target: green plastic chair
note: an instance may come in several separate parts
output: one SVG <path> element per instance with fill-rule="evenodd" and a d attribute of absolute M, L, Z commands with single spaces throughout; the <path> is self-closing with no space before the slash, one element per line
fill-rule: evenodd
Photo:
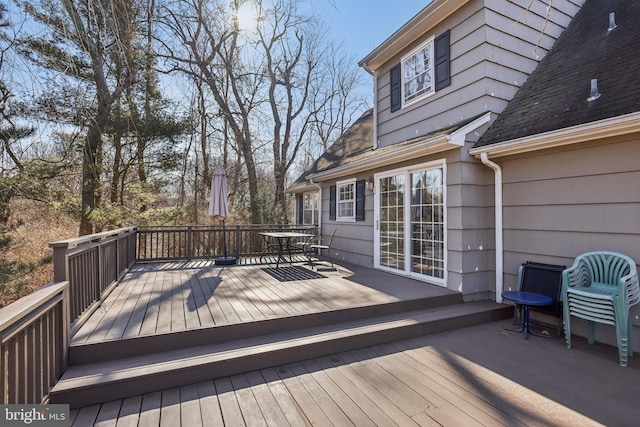
<path fill-rule="evenodd" d="M 632 327 L 629 317 L 630 307 L 640 301 L 640 290 L 635 262 L 628 256 L 613 252 L 597 251 L 582 254 L 575 259 L 572 267 L 563 271 L 562 291 L 564 304 L 563 309 L 563 320 L 567 347 L 571 348 L 571 316 L 587 320 L 589 345 L 594 343 L 595 322 L 614 326 L 616 331 L 620 366 L 627 366 L 628 357 L 633 356 Z"/>

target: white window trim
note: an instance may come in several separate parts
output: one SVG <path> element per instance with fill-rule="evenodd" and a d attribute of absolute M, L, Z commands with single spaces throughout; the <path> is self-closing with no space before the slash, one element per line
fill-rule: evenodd
<path fill-rule="evenodd" d="M 401 91 L 401 108 L 409 106 L 426 98 L 434 94 L 435 92 L 435 69 L 434 65 L 435 45 L 435 36 L 431 36 L 428 40 L 405 55 L 400 59 L 401 69 L 401 75 L 400 79 Z M 408 101 L 405 101 L 405 63 L 407 59 L 415 55 L 415 53 L 429 45 L 431 43 L 431 90 L 420 95 Z"/>
<path fill-rule="evenodd" d="M 380 191 L 375 191 L 374 196 L 374 268 L 396 274 L 413 278 L 417 280 L 441 286 L 446 287 L 448 282 L 448 246 L 447 179 L 447 164 L 445 158 L 436 160 L 377 173 L 374 174 L 374 181 L 378 187 L 379 179 L 400 174 L 407 176 L 413 172 L 428 169 L 442 168 L 443 172 L 443 184 L 444 190 L 443 194 L 444 242 L 444 254 L 443 258 L 444 268 L 444 277 L 440 279 L 416 273 L 410 271 L 410 256 L 406 257 L 404 271 L 387 268 L 380 264 L 380 237 L 379 233 L 380 221 L 380 213 L 379 209 L 380 199 Z M 405 209 L 405 224 L 410 224 L 410 209 Z M 410 254 L 410 239 L 405 239 L 405 254 Z M 406 191 L 405 196 L 405 205 L 410 199 L 410 191 Z"/>
<path fill-rule="evenodd" d="M 336 182 L 336 221 L 343 222 L 356 222 L 356 178 Z M 340 187 L 343 185 L 347 185 L 349 184 L 353 184 L 353 197 L 352 201 L 353 211 L 353 215 L 348 217 L 340 217 Z"/>

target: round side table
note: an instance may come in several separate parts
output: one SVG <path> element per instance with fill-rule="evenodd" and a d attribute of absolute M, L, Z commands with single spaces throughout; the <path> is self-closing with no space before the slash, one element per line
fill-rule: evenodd
<path fill-rule="evenodd" d="M 529 333 L 536 336 L 547 338 L 551 338 L 551 336 L 536 333 L 530 329 L 530 315 L 529 306 L 545 306 L 553 304 L 553 298 L 548 296 L 532 292 L 516 291 L 506 291 L 502 293 L 503 299 L 514 302 L 522 306 L 523 307 L 522 320 L 522 326 L 518 329 L 505 328 L 505 330 L 516 332 L 523 332 L 524 336 L 524 339 L 528 339 L 528 335 Z"/>

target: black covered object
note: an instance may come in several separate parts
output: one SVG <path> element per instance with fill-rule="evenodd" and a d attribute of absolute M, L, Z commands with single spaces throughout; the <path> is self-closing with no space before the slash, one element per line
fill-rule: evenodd
<path fill-rule="evenodd" d="M 520 291 L 532 292 L 548 296 L 553 299 L 553 303 L 549 306 L 531 307 L 531 310 L 542 312 L 559 318 L 558 330 L 558 335 L 560 335 L 562 318 L 562 272 L 567 266 L 540 263 L 528 261 L 521 265 L 519 272 L 519 276 L 518 287 Z"/>

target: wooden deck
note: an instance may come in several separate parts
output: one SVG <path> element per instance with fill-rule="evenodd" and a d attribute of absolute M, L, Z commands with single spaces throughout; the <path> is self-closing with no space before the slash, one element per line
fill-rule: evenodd
<path fill-rule="evenodd" d="M 393 425 L 496 426 L 638 425 L 640 406 L 636 401 L 640 372 L 640 360 L 630 359 L 628 368 L 619 367 L 616 348 L 602 345 L 589 346 L 576 337 L 572 349 L 565 348 L 564 339 L 532 337 L 525 341 L 520 334 L 504 331 L 512 322 L 508 319 L 330 355 L 229 376 L 199 382 L 74 409 L 71 413 L 72 426 L 290 426 L 312 425 L 341 426 Z M 83 346 L 138 337 L 146 337 L 201 328 L 230 325 L 416 299 L 451 295 L 452 291 L 365 268 L 341 265 L 337 271 L 319 270 L 325 278 L 313 278 L 308 271 L 297 271 L 296 281 L 280 281 L 265 271 L 266 265 L 221 267 L 205 262 L 136 265 L 72 339 L 72 345 Z"/>
<path fill-rule="evenodd" d="M 136 264 L 107 298 L 102 305 L 77 332 L 72 338 L 73 345 L 187 330 L 218 325 L 223 325 L 387 303 L 409 299 L 451 294 L 451 291 L 412 280 L 356 266 L 342 266 L 336 271 L 329 269 L 311 270 L 302 263 L 295 264 L 296 271 L 289 271 L 291 281 L 279 281 L 265 271 L 270 265 L 221 267 L 207 261 L 200 262 Z M 279 273 L 286 272 L 290 264 L 280 266 Z M 313 278 L 318 273 L 324 278 Z"/>
<path fill-rule="evenodd" d="M 616 348 L 601 345 L 589 346 L 579 339 L 571 350 L 565 347 L 563 339 L 547 339 L 532 337 L 525 342 L 519 334 L 503 331 L 504 327 L 512 325 L 508 319 L 397 342 L 218 379 L 82 408 L 71 412 L 72 426 L 253 426 L 257 425 L 286 426 L 318 425 L 323 426 L 413 425 L 476 426 L 590 426 L 594 425 L 625 426 L 637 425 L 640 414 L 637 398 L 640 379 L 640 360 L 631 359 L 628 368 L 618 366 Z"/>

